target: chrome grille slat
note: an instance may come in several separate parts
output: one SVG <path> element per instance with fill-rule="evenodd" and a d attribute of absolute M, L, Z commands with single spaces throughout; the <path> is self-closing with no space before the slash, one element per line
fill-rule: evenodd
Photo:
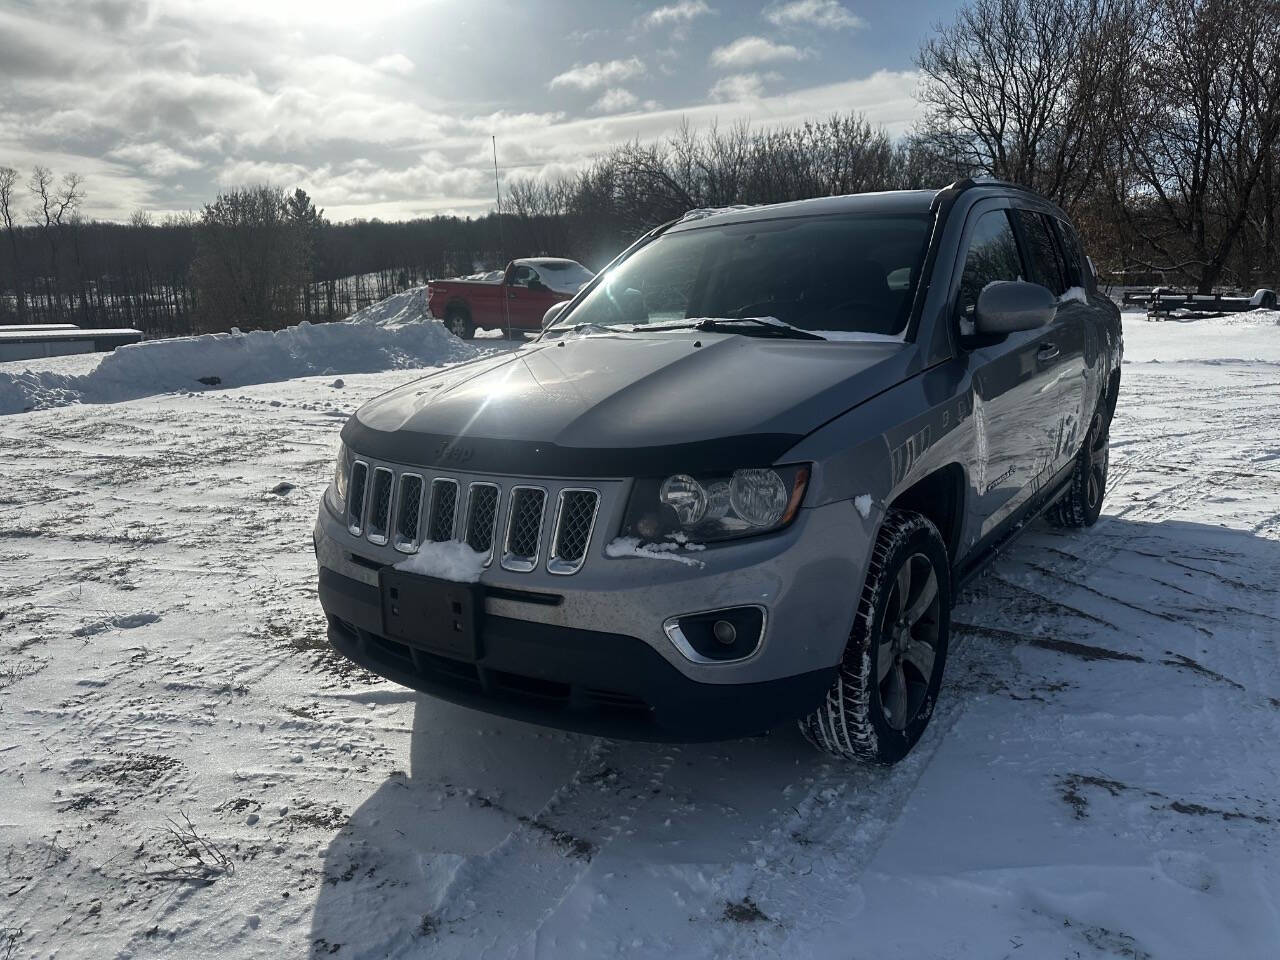
<path fill-rule="evenodd" d="M 352 458 L 347 473 L 345 516 L 338 519 L 352 535 L 367 543 L 410 556 L 431 542 L 462 542 L 482 555 L 485 568 L 495 564 L 511 572 L 571 575 L 581 570 L 592 550 L 596 524 L 618 484 L 579 486 L 565 481 L 492 477 L 464 472 L 450 476 L 436 476 L 391 463 Z"/>
<path fill-rule="evenodd" d="M 585 560 L 600 501 L 600 492 L 589 488 L 564 488 L 559 494 L 547 570 L 552 573 L 566 575 L 577 572 Z"/>
<path fill-rule="evenodd" d="M 419 474 L 404 472 L 400 478 L 395 517 L 395 529 L 394 546 L 401 552 L 411 553 L 417 549 L 421 524 L 422 500 L 424 480 Z"/>
<path fill-rule="evenodd" d="M 353 463 L 348 488 L 348 530 L 352 535 L 357 536 L 361 535 L 363 528 L 364 512 L 368 474 L 368 466 L 366 462 L 357 460 Z"/>
<path fill-rule="evenodd" d="M 395 477 L 393 470 L 383 467 L 374 468 L 371 491 L 369 497 L 369 512 L 366 537 L 372 543 L 379 545 L 387 543 L 389 535 Z"/>
<path fill-rule="evenodd" d="M 486 565 L 491 562 L 494 544 L 500 498 L 500 490 L 496 484 L 487 482 L 474 482 L 469 485 L 466 526 L 465 531 L 465 541 L 473 550 L 486 555 Z"/>
<path fill-rule="evenodd" d="M 448 478 L 437 478 L 432 481 L 429 511 L 429 519 L 426 540 L 433 542 L 438 542 L 452 540 L 454 536 L 458 491 L 458 482 Z"/>
<path fill-rule="evenodd" d="M 527 572 L 537 567 L 541 538 L 541 531 L 547 496 L 545 488 L 527 485 L 513 485 L 509 496 L 508 515 L 504 538 L 504 550 L 500 565 L 505 569 L 519 572 Z"/>

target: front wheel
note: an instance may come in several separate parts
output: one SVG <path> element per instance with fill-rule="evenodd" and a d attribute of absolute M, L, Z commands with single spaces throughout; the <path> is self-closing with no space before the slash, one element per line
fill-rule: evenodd
<path fill-rule="evenodd" d="M 817 747 L 842 758 L 890 764 L 902 759 L 921 737 L 931 717 L 941 683 L 948 645 L 951 597 L 950 570 L 946 546 L 932 521 L 917 513 L 890 510 L 877 538 L 848 643 L 833 686 L 819 709 L 799 722 L 804 736 Z"/>

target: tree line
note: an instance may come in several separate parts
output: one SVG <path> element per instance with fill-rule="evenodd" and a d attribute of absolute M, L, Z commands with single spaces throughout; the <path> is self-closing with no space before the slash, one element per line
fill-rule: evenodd
<path fill-rule="evenodd" d="M 497 267 L 508 255 L 568 255 L 598 269 L 640 232 L 697 207 L 774 202 L 859 191 L 941 186 L 965 176 L 993 176 L 1032 187 L 1063 207 L 1075 220 L 1099 269 L 1117 282 L 1182 284 L 1204 292 L 1223 286 L 1277 286 L 1280 272 L 1280 0 L 970 0 L 950 22 L 936 25 L 919 50 L 921 120 L 897 140 L 856 112 L 777 129 L 684 127 L 661 141 L 627 143 L 604 152 L 572 177 L 509 179 L 500 215 L 331 223 L 304 192 L 263 185 L 224 191 L 197 213 L 154 222 L 143 213 L 122 224 L 82 220 L 85 182 L 38 166 L 27 177 L 0 165 L 0 322 L 78 322 L 89 327 L 127 323 L 156 336 L 333 319 L 424 279 Z"/>

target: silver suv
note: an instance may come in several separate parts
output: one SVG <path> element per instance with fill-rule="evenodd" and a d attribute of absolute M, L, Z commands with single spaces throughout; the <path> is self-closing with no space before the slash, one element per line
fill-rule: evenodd
<path fill-rule="evenodd" d="M 355 662 L 398 683 L 485 711 L 602 735 L 659 740 L 720 739 L 754 733 L 794 719 L 817 746 L 843 757 L 892 763 L 906 754 L 928 724 L 943 677 L 952 598 L 1005 541 L 1041 512 L 1062 527 L 1091 526 L 1101 509 L 1122 347 L 1118 309 L 1097 291 L 1092 268 L 1063 212 L 1028 191 L 1004 183 L 962 181 L 942 190 L 871 194 L 699 213 L 654 230 L 630 247 L 558 313 L 538 340 L 516 351 L 459 364 L 385 394 L 361 407 L 342 430 L 343 446 L 315 528 L 320 593 L 332 645 Z"/>

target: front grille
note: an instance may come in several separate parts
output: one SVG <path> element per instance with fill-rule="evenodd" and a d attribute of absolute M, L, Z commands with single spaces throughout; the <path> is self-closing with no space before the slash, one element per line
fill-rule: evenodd
<path fill-rule="evenodd" d="M 502 566 L 513 571 L 528 571 L 536 567 L 539 551 L 542 522 L 547 492 L 540 487 L 514 486 L 511 493 Z"/>
<path fill-rule="evenodd" d="M 595 490 L 581 489 L 565 489 L 560 492 L 548 569 L 553 573 L 570 574 L 579 569 L 585 558 L 599 503 L 599 495 Z"/>
<path fill-rule="evenodd" d="M 436 476 L 356 459 L 350 467 L 346 494 L 347 522 L 349 533 L 376 546 L 389 545 L 402 554 L 413 554 L 427 543 L 461 541 L 483 556 L 486 568 L 497 558 L 505 570 L 526 573 L 536 570 L 541 563 L 549 573 L 564 575 L 576 573 L 587 559 L 603 497 L 599 489 L 553 484 L 550 489 L 538 483 L 468 477 Z M 374 570 L 386 564 L 386 558 L 364 561 Z M 546 602 L 559 602 L 559 597 L 545 593 Z"/>
<path fill-rule="evenodd" d="M 388 537 L 392 504 L 392 496 L 395 475 L 392 470 L 378 466 L 374 471 L 370 501 L 367 537 L 371 543 L 386 544 Z"/>
<path fill-rule="evenodd" d="M 453 539 L 458 491 L 458 483 L 451 479 L 437 479 L 432 482 L 427 535 L 427 541 L 439 542 Z"/>
<path fill-rule="evenodd" d="M 422 503 L 423 478 L 416 474 L 406 473 L 401 475 L 399 494 L 396 511 L 395 547 L 403 552 L 410 552 L 416 549 L 418 544 Z"/>
<path fill-rule="evenodd" d="M 489 483 L 472 483 L 469 489 L 468 506 L 465 541 L 474 550 L 491 558 L 498 513 L 499 489 L 496 485 Z"/>
<path fill-rule="evenodd" d="M 362 461 L 357 461 L 352 465 L 348 494 L 348 517 L 349 531 L 354 535 L 358 536 L 362 533 L 368 469 L 368 465 Z"/>

